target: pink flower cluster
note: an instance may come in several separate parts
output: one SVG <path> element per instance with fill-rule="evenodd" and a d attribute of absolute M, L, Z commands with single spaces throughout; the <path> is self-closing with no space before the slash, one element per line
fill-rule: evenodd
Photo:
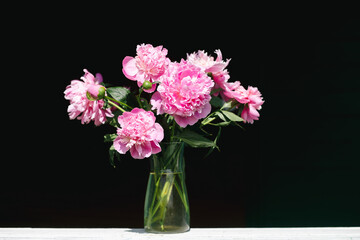
<path fill-rule="evenodd" d="M 220 50 L 214 50 L 217 55 L 216 61 L 212 56 L 208 56 L 206 52 L 201 50 L 200 49 L 197 53 L 195 52 L 191 54 L 187 54 L 187 60 L 189 63 L 194 65 L 198 67 L 203 71 L 206 73 L 211 73 L 213 79 L 215 83 L 215 85 L 214 89 L 223 88 L 224 88 L 224 83 L 227 82 L 230 77 L 228 72 L 227 69 L 225 69 L 228 65 L 231 59 L 227 59 L 225 63 L 222 59 L 222 54 Z M 218 96 L 218 92 L 214 95 Z"/>
<path fill-rule="evenodd" d="M 163 140 L 164 136 L 164 131 L 160 124 L 155 122 L 156 119 L 154 115 L 151 111 L 146 111 L 143 109 L 135 108 L 130 112 L 125 112 L 120 116 L 118 117 L 118 121 L 121 127 L 117 129 L 117 137 L 114 141 L 114 147 L 119 153 L 124 154 L 130 149 L 131 156 L 136 159 L 141 159 L 149 157 L 153 154 L 159 153 L 161 150 L 159 143 Z"/>
<path fill-rule="evenodd" d="M 84 69 L 85 74 L 81 78 L 81 80 L 75 80 L 71 81 L 71 84 L 67 86 L 64 92 L 65 96 L 65 99 L 70 100 L 70 104 L 68 107 L 69 118 L 74 119 L 76 118 L 80 120 L 82 124 L 88 124 L 92 119 L 97 127 L 98 126 L 106 122 L 106 117 L 114 117 L 110 109 L 103 109 L 104 102 L 103 100 L 91 101 L 87 98 L 86 94 L 89 88 L 94 90 L 94 88 L 98 89 L 102 80 L 101 74 L 96 74 L 96 77 L 88 71 L 89 70 Z"/>
<path fill-rule="evenodd" d="M 133 57 L 128 56 L 123 59 L 123 72 L 126 77 L 131 80 L 136 80 L 140 88 L 145 80 L 151 82 L 155 82 L 165 71 L 170 61 L 166 56 L 168 51 L 161 46 L 154 47 L 150 44 L 143 44 L 137 46 L 137 56 Z M 156 87 L 156 84 L 153 84 L 151 89 L 145 91 L 150 93 L 155 91 Z"/>
<path fill-rule="evenodd" d="M 220 50 L 216 50 L 217 57 L 215 61 L 213 57 L 207 55 L 207 53 L 203 51 L 198 51 L 197 53 L 187 54 L 187 61 L 192 64 L 200 68 L 206 73 L 211 73 L 212 78 L 215 83 L 214 89 L 220 89 L 218 93 L 216 90 L 214 95 L 217 96 L 220 91 L 222 98 L 226 101 L 236 101 L 244 105 L 241 115 L 245 122 L 252 123 L 259 118 L 260 114 L 258 112 L 261 108 L 261 106 L 264 102 L 258 89 L 253 87 L 249 86 L 247 90 L 242 86 L 239 81 L 233 82 L 227 82 L 230 78 L 229 74 L 226 68 L 230 61 L 228 58 L 225 63 L 222 59 L 222 54 Z"/>
<path fill-rule="evenodd" d="M 230 76 L 227 69 L 230 59 L 223 61 L 221 50 L 216 50 L 216 59 L 202 50 L 187 55 L 187 59 L 179 62 L 171 62 L 167 56 L 168 50 L 160 46 L 154 47 L 150 44 L 137 45 L 135 57 L 127 56 L 122 61 L 122 72 L 129 79 L 137 82 L 138 86 L 148 93 L 153 93 L 149 96 L 151 107 L 147 101 L 140 97 L 141 91 L 137 97 L 140 108 L 132 108 L 112 95 L 115 90 L 103 87 L 101 73 L 95 76 L 85 69 L 81 80 L 73 80 L 64 92 L 65 98 L 71 102 L 67 109 L 70 119 L 80 119 L 82 124 L 87 124 L 92 120 L 96 126 L 106 123 L 107 118 L 115 117 L 110 108 L 104 108 L 105 102 L 117 108 L 123 112 L 117 119 L 120 126 L 117 130 L 117 135 L 113 143 L 114 149 L 122 155 L 129 151 L 132 157 L 138 159 L 146 158 L 161 151 L 160 143 L 164 137 L 164 130 L 160 124 L 156 122 L 156 117 L 152 111 L 145 111 L 142 107 L 156 111 L 157 115 L 166 114 L 172 116 L 176 123 L 183 128 L 196 123 L 201 119 L 206 118 L 211 112 L 211 106 L 210 102 L 212 95 L 216 97 L 220 96 L 226 102 L 232 102 L 231 106 L 244 107 L 240 115 L 245 122 L 252 123 L 260 117 L 259 111 L 264 102 L 260 91 L 255 87 L 249 86 L 246 90 L 239 81 L 229 82 Z M 132 109 L 129 113 L 121 107 Z M 118 124 L 113 119 L 111 125 Z M 106 96 L 107 91 L 113 96 Z M 142 104 L 143 99 L 147 104 Z"/>
<path fill-rule="evenodd" d="M 260 115 L 257 110 L 260 110 L 262 105 L 264 102 L 262 98 L 261 94 L 257 88 L 249 86 L 247 90 L 242 86 L 241 87 L 240 82 L 236 82 L 231 84 L 226 84 L 226 89 L 223 93 L 227 98 L 233 99 L 240 103 L 245 104 L 241 116 L 244 120 L 244 121 L 253 124 L 254 120 L 258 120 Z"/>
<path fill-rule="evenodd" d="M 150 101 L 153 107 L 152 109 L 156 109 L 158 114 L 168 113 L 173 116 L 178 125 L 184 128 L 188 125 L 194 125 L 199 119 L 204 118 L 210 113 L 211 109 L 210 101 L 211 99 L 210 93 L 214 83 L 201 69 L 191 64 L 184 60 L 183 59 L 180 63 L 172 62 L 166 72 L 160 77 L 161 81 L 156 93 L 154 93 Z"/>

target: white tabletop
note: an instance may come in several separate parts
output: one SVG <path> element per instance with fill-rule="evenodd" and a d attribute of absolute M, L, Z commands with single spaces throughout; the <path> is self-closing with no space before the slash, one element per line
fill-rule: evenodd
<path fill-rule="evenodd" d="M 174 239 L 191 240 L 189 239 L 212 240 L 232 240 L 237 239 L 266 240 L 280 240 L 284 239 L 289 240 L 319 240 L 323 239 L 330 240 L 360 240 L 360 227 L 339 227 L 335 228 L 192 228 L 189 232 L 178 234 L 153 234 L 147 233 L 142 229 L 118 228 L 30 228 L 0 228 L 0 240 L 24 240 L 28 239 L 45 240 L 60 240 L 71 239 L 82 240 L 86 239 L 101 240 L 114 240 L 119 239 L 123 240 L 144 239 L 153 239 L 151 240 L 165 239 L 169 240 Z"/>

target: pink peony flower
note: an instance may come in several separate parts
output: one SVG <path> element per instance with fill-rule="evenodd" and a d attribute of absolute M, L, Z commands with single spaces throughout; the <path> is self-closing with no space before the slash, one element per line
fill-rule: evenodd
<path fill-rule="evenodd" d="M 170 62 L 170 60 L 166 57 L 168 50 L 160 46 L 154 47 L 150 44 L 143 44 L 136 47 L 137 54 L 136 58 L 128 56 L 124 58 L 122 63 L 123 67 L 123 72 L 126 77 L 131 80 L 136 80 L 140 88 L 145 80 L 146 80 L 152 83 L 158 79 L 164 72 Z M 143 91 L 150 92 L 154 92 L 156 88 L 156 84 L 153 84 L 151 89 L 145 90 Z"/>
<path fill-rule="evenodd" d="M 158 88 L 156 93 L 154 93 L 151 99 L 152 109 L 157 109 L 157 114 L 167 113 L 173 116 L 176 122 L 182 127 L 195 124 L 198 120 L 207 116 L 211 110 L 211 106 L 209 102 L 211 98 L 210 93 L 214 83 L 201 69 L 193 65 L 189 64 L 184 59 L 179 63 L 171 63 L 167 70 L 161 78 L 161 83 Z"/>
<path fill-rule="evenodd" d="M 208 56 L 206 52 L 200 49 L 197 53 L 195 52 L 191 54 L 187 54 L 187 60 L 189 63 L 201 68 L 201 70 L 207 73 L 211 73 L 212 75 L 212 79 L 214 80 L 215 84 L 214 90 L 219 88 L 224 89 L 224 85 L 228 80 L 230 77 L 228 72 L 226 68 L 229 63 L 231 59 L 227 59 L 225 63 L 222 59 L 222 54 L 220 50 L 214 50 L 217 55 L 216 61 L 212 56 Z M 213 95 L 218 96 L 218 91 L 217 93 Z"/>
<path fill-rule="evenodd" d="M 100 73 L 96 74 L 96 77 L 85 69 L 84 68 L 85 75 L 80 79 L 83 81 L 77 80 L 73 80 L 70 85 L 67 86 L 64 92 L 65 96 L 65 99 L 70 100 L 70 104 L 68 108 L 69 118 L 74 119 L 76 118 L 80 120 L 82 124 L 88 124 L 92 119 L 97 127 L 98 126 L 106 122 L 106 117 L 114 117 L 110 109 L 103 109 L 104 102 L 103 100 L 91 101 L 86 96 L 87 92 L 90 87 L 99 86 L 102 81 L 102 77 Z"/>
<path fill-rule="evenodd" d="M 247 103 L 248 103 L 248 99 L 246 97 L 246 89 L 241 85 L 240 81 L 236 81 L 234 82 L 228 82 L 224 84 L 224 90 L 222 93 L 222 95 L 225 101 L 229 101 L 232 99 L 234 99 L 240 103 L 244 104 Z"/>
<path fill-rule="evenodd" d="M 118 121 L 121 127 L 117 129 L 117 137 L 114 141 L 114 147 L 120 154 L 124 154 L 130 149 L 131 156 L 136 159 L 141 159 L 149 157 L 153 154 L 159 153 L 161 150 L 159 143 L 163 140 L 164 136 L 164 131 L 160 124 L 155 122 L 156 119 L 152 111 L 146 111 L 143 109 L 135 108 L 130 112 L 125 112 L 118 117 Z"/>
<path fill-rule="evenodd" d="M 245 104 L 241 116 L 244 120 L 244 121 L 253 124 L 254 120 L 258 120 L 260 115 L 258 111 L 256 110 L 260 110 L 262 105 L 264 102 L 260 92 L 259 91 L 256 87 L 253 87 L 249 86 L 247 90 L 242 86 L 241 87 L 240 82 L 236 82 L 234 83 L 228 83 L 226 84 L 227 88 L 223 93 L 224 95 L 230 99 L 234 99 L 240 103 Z"/>

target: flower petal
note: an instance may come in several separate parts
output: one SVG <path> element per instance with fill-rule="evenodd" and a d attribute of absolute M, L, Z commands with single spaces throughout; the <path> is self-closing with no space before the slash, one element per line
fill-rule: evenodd
<path fill-rule="evenodd" d="M 178 115 L 174 115 L 174 119 L 178 125 L 184 128 L 188 125 L 194 125 L 199 119 L 194 116 L 184 117 Z"/>
<path fill-rule="evenodd" d="M 129 149 L 128 145 L 126 143 L 125 139 L 121 138 L 122 137 L 118 137 L 114 140 L 113 144 L 115 149 L 116 150 L 121 154 L 125 154 Z"/>
<path fill-rule="evenodd" d="M 205 118 L 211 111 L 211 105 L 212 104 L 208 103 L 204 105 L 203 110 L 202 108 L 200 113 L 200 111 L 196 112 L 195 113 L 195 117 L 199 119 Z"/>
<path fill-rule="evenodd" d="M 161 152 L 161 148 L 158 142 L 154 141 L 152 141 L 151 144 L 152 150 L 152 154 L 156 154 L 160 152 Z"/>
<path fill-rule="evenodd" d="M 131 156 L 135 159 L 141 159 L 145 158 L 141 156 L 137 150 L 135 146 L 134 146 L 131 148 L 130 149 Z"/>
<path fill-rule="evenodd" d="M 135 58 L 128 56 L 126 56 L 123 60 L 122 62 L 123 68 L 122 70 L 124 74 L 128 79 L 133 80 L 137 80 L 135 79 L 137 72 L 138 74 L 138 70 L 136 66 L 136 62 Z"/>
<path fill-rule="evenodd" d="M 157 115 L 163 114 L 165 112 L 162 109 L 162 100 L 161 96 L 159 92 L 155 92 L 152 96 L 151 100 L 150 101 L 150 102 L 152 106 L 152 110 L 157 110 Z"/>

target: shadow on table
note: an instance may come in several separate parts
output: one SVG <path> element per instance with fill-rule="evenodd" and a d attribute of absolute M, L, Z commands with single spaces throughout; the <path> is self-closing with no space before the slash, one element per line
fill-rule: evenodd
<path fill-rule="evenodd" d="M 144 234 L 148 232 L 145 232 L 145 230 L 141 228 L 131 228 L 124 231 L 129 232 L 141 234 Z"/>

